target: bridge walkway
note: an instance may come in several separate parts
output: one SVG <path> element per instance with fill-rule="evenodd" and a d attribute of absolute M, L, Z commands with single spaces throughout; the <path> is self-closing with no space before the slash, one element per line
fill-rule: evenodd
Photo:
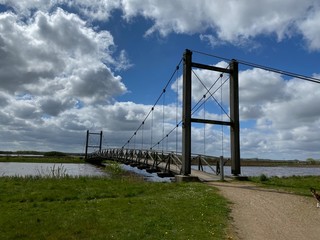
<path fill-rule="evenodd" d="M 106 149 L 94 152 L 88 155 L 86 161 L 90 163 L 97 164 L 101 164 L 101 162 L 105 160 L 114 161 L 136 167 L 140 169 L 144 169 L 150 173 L 156 172 L 160 177 L 170 177 L 177 176 L 182 174 L 182 164 L 181 155 L 175 153 L 169 152 L 168 153 L 146 150 L 118 149 Z M 220 180 L 221 176 L 216 174 L 215 169 L 209 163 L 215 163 L 220 160 L 219 158 L 206 156 L 201 156 L 193 156 L 192 161 L 197 164 L 198 170 L 192 168 L 189 176 L 188 182 L 191 179 L 207 182 Z M 211 173 L 204 171 L 204 165 L 211 169 Z M 225 178 L 230 178 L 226 176 Z"/>

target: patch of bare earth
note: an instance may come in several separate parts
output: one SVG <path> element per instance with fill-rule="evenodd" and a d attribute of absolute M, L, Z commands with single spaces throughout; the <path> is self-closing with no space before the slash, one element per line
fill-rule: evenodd
<path fill-rule="evenodd" d="M 231 204 L 232 230 L 233 239 L 248 240 L 302 240 L 320 240 L 320 208 L 316 208 L 316 199 L 309 197 L 299 196 L 291 193 L 275 190 L 262 188 L 247 182 L 235 182 L 210 182 L 209 184 L 218 188 L 223 196 L 230 200 Z"/>

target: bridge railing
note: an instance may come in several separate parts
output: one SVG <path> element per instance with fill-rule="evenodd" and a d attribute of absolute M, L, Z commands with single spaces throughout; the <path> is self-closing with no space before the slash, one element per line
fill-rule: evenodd
<path fill-rule="evenodd" d="M 109 160 L 137 166 L 143 166 L 148 167 L 152 169 L 162 169 L 166 172 L 174 172 L 177 174 L 181 174 L 182 169 L 182 165 L 181 156 L 171 152 L 166 152 L 151 150 L 140 150 L 132 149 L 115 148 L 111 149 L 104 149 L 100 151 L 96 151 L 88 154 L 87 159 L 88 162 L 95 160 L 95 161 L 100 160 L 100 161 L 105 160 Z"/>
<path fill-rule="evenodd" d="M 109 149 L 104 149 L 100 151 L 96 151 L 88 154 L 87 161 L 89 162 L 94 159 L 100 161 L 107 160 L 116 161 L 122 163 L 149 169 L 155 171 L 161 169 L 166 173 L 173 172 L 176 174 L 182 174 L 182 163 L 181 154 L 173 152 L 167 152 L 152 150 L 125 149 L 123 148 L 111 148 Z M 198 155 L 192 155 L 192 162 L 193 166 L 197 166 L 198 171 L 212 171 L 212 173 L 217 174 L 217 169 L 218 165 L 219 158 L 210 156 Z M 217 166 L 214 167 L 215 163 Z"/>

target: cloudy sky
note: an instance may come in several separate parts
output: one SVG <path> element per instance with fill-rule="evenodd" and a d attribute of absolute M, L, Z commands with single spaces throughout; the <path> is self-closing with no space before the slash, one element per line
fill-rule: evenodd
<path fill-rule="evenodd" d="M 103 147 L 122 147 L 137 129 L 161 93 L 168 80 L 173 79 L 148 121 L 127 146 L 132 147 L 143 147 L 148 148 L 156 143 L 181 120 L 181 82 L 182 66 L 175 71 L 186 48 L 194 50 L 193 57 L 197 62 L 224 67 L 228 67 L 228 59 L 239 59 L 320 79 L 320 2 L 316 0 L 284 0 L 280 1 L 232 0 L 173 0 L 96 0 L 52 0 L 48 1 L 30 0 L 0 0 L 0 150 L 26 150 L 83 152 L 86 130 L 104 132 Z M 240 108 L 241 130 L 241 156 L 278 159 L 293 159 L 320 158 L 320 85 L 240 64 Z M 218 79 L 217 86 L 212 88 L 216 101 L 211 98 L 195 112 L 194 116 L 218 120 L 227 120 L 228 106 L 228 76 L 219 77 L 219 73 L 193 69 L 193 107 L 206 92 L 204 85 L 208 88 Z M 194 124 L 192 136 L 194 153 L 218 155 L 229 155 L 229 129 L 225 127 Z M 156 147 L 161 150 L 179 150 L 182 145 L 175 140 L 180 138 L 181 126 Z M 225 59 L 210 57 L 197 52 L 224 57 Z M 216 100 L 224 108 L 225 114 L 217 105 Z M 223 88 L 217 89 L 223 82 Z"/>

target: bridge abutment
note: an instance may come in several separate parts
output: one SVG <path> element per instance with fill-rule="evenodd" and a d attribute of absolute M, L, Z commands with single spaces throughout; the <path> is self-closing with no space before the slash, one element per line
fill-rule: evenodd
<path fill-rule="evenodd" d="M 199 182 L 200 180 L 197 176 L 183 175 L 175 175 L 175 178 L 176 182 Z"/>

